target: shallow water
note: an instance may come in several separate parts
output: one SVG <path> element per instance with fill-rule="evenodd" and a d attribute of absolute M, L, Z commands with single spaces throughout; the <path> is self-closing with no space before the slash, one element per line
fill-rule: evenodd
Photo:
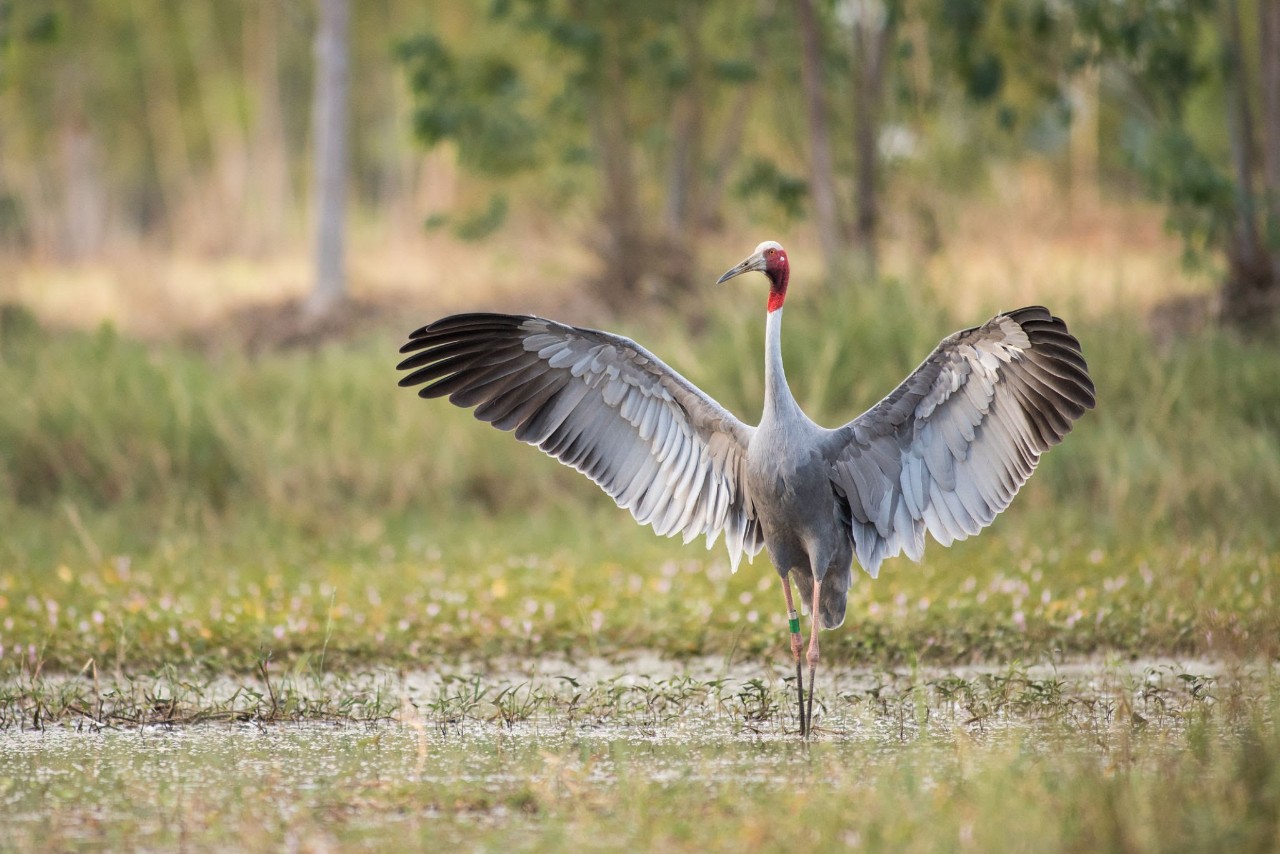
<path fill-rule="evenodd" d="M 956 772 L 974 751 L 1096 756 L 1100 768 L 1138 743 L 1149 757 L 1182 750 L 1188 723 L 1231 707 L 1250 708 L 1270 676 L 1267 668 L 1229 668 L 1213 662 L 1080 662 L 1055 667 L 889 671 L 820 670 L 818 736 L 808 745 L 795 736 L 794 688 L 783 672 L 707 660 L 678 663 L 638 657 L 624 662 L 503 662 L 497 666 L 405 674 L 371 673 L 349 678 L 275 676 L 274 683 L 221 677 L 203 681 L 166 674 L 101 684 L 98 692 L 117 698 L 172 698 L 185 689 L 184 703 L 260 712 L 270 696 L 304 710 L 339 709 L 350 696 L 376 699 L 330 721 L 249 720 L 122 727 L 106 714 L 73 716 L 39 730 L 11 726 L 0 733 L 0 823 L 12 844 L 57 847 L 94 843 L 110 847 L 216 847 L 232 842 L 249 847 L 324 847 L 329 844 L 374 844 L 404 824 L 421 838 L 430 822 L 443 819 L 454 834 L 472 824 L 513 829 L 537 825 L 533 814 L 587 797 L 622 796 L 633 785 L 721 790 L 803 787 L 826 775 L 891 773 L 905 759 L 941 776 Z"/>

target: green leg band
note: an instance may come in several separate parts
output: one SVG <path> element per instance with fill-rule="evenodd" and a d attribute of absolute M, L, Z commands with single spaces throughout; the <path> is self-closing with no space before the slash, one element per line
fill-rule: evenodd
<path fill-rule="evenodd" d="M 791 634 L 799 634 L 800 630 L 800 622 L 797 616 L 789 619 L 789 626 Z"/>

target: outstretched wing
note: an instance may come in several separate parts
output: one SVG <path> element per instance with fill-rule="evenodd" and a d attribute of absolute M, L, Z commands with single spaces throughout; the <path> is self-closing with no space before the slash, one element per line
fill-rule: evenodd
<path fill-rule="evenodd" d="M 599 331 L 575 327 L 536 317 L 493 314 L 466 314 L 446 317 L 414 332 L 400 352 L 411 354 L 397 368 L 412 372 L 401 378 L 400 386 L 425 385 L 418 394 L 427 398 L 447 396 L 456 405 L 475 409 L 475 415 L 584 473 L 642 524 L 649 524 L 660 535 L 682 534 L 686 542 L 705 534 L 709 549 L 723 531 L 735 571 L 743 551 L 754 557 L 763 543 L 743 475 L 745 452 L 752 430 L 668 366 L 629 339 Z"/>
<path fill-rule="evenodd" d="M 832 480 L 849 503 L 856 557 L 867 572 L 875 578 L 882 561 L 905 551 L 914 561 L 922 558 L 926 529 L 942 546 L 979 532 L 1004 509 L 1035 468 L 1042 453 L 1062 440 L 1078 417 L 1095 406 L 1095 392 L 1078 340 L 1045 307 L 1033 306 L 998 315 L 983 325 L 947 336 L 921 366 L 875 407 L 829 435 L 824 452 L 832 467 Z"/>

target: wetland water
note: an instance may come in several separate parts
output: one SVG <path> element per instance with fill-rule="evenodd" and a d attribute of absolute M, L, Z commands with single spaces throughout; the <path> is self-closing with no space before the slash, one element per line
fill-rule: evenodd
<path fill-rule="evenodd" d="M 1088 662 L 1046 667 L 889 671 L 835 670 L 820 671 L 818 737 L 807 746 L 795 735 L 794 689 L 780 670 L 708 660 L 679 663 L 638 657 L 623 662 L 513 662 L 441 672 L 238 680 L 221 677 L 203 681 L 170 673 L 101 684 L 85 715 L 70 715 L 36 729 L 15 723 L 0 731 L 0 821 L 6 846 L 215 847 L 232 843 L 252 848 L 323 848 L 334 843 L 378 846 L 403 832 L 420 841 L 437 832 L 458 842 L 505 833 L 529 842 L 575 815 L 617 814 L 632 799 L 685 798 L 691 790 L 709 798 L 756 797 L 813 785 L 879 785 L 910 772 L 912 786 L 928 791 L 991 757 L 1020 761 L 1069 759 L 1104 776 L 1127 764 L 1156 762 L 1187 749 L 1189 730 L 1213 718 L 1215 739 L 1227 739 L 1235 723 L 1266 702 L 1270 670 L 1200 661 Z M 122 725 L 131 705 L 154 715 L 167 703 L 200 723 Z M 49 679 L 51 695 L 70 687 Z"/>

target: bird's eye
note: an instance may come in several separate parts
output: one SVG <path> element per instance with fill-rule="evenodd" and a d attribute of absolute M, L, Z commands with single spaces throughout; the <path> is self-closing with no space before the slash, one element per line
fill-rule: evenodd
<path fill-rule="evenodd" d="M 776 255 L 776 249 L 772 248 L 769 248 L 766 253 L 767 256 L 772 256 Z"/>

